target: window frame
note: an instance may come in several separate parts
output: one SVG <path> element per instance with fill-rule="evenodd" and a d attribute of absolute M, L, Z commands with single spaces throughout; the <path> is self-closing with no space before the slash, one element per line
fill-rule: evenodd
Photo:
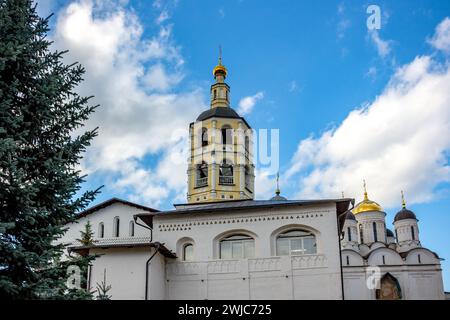
<path fill-rule="evenodd" d="M 377 226 L 376 222 L 373 222 L 372 225 L 373 232 L 374 242 L 378 242 Z"/>
<path fill-rule="evenodd" d="M 101 222 L 99 223 L 98 236 L 100 238 L 104 238 L 105 231 L 104 224 L 105 223 Z"/>
<path fill-rule="evenodd" d="M 115 216 L 113 222 L 113 237 L 120 237 L 120 218 L 119 216 Z"/>
<path fill-rule="evenodd" d="M 256 254 L 256 242 L 254 237 L 250 235 L 243 233 L 233 233 L 219 240 L 218 246 L 219 252 L 219 256 L 218 254 L 219 259 L 226 260 L 244 259 L 248 259 L 255 258 Z M 231 254 L 229 257 L 224 257 L 224 244 L 230 244 L 228 250 L 230 250 Z M 241 248 L 240 250 L 241 254 L 234 256 L 234 247 L 238 248 L 239 243 Z M 247 255 L 246 250 L 246 249 L 251 248 L 251 254 Z M 246 248 L 246 244 L 250 244 L 251 242 L 251 246 Z"/>
<path fill-rule="evenodd" d="M 133 220 L 132 219 L 129 223 L 129 235 L 130 237 L 134 237 L 135 235 L 135 224 Z"/>
<path fill-rule="evenodd" d="M 186 262 L 193 261 L 194 261 L 194 244 L 191 242 L 187 242 L 182 245 L 182 261 L 188 261 Z M 191 253 L 192 257 L 189 259 L 186 258 L 186 248 L 189 248 L 187 247 L 192 247 L 192 251 Z"/>
<path fill-rule="evenodd" d="M 294 229 L 290 229 L 279 233 L 275 238 L 275 252 L 277 256 L 295 256 L 310 255 L 310 254 L 314 255 L 318 253 L 317 246 L 317 238 L 315 234 L 311 231 L 299 228 Z M 282 239 L 287 239 L 288 247 L 288 254 L 284 254 L 280 252 L 280 244 Z M 305 239 L 313 239 L 313 248 L 314 248 L 313 252 L 307 252 L 308 248 L 305 244 Z M 301 244 L 301 249 L 296 249 L 292 244 L 296 242 Z M 295 235 L 292 234 L 296 232 L 300 232 L 305 234 Z M 302 253 L 292 253 L 297 250 L 298 251 L 302 251 Z"/>
<path fill-rule="evenodd" d="M 221 143 L 224 145 L 233 145 L 233 130 L 231 126 L 226 124 L 221 127 Z"/>

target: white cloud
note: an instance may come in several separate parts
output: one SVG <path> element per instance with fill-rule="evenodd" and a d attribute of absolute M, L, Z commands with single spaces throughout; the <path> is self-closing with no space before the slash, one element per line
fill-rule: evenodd
<path fill-rule="evenodd" d="M 182 193 L 184 187 L 176 177 L 185 177 L 187 156 L 170 166 L 167 162 L 172 161 L 173 151 L 187 143 L 187 134 L 181 137 L 176 137 L 176 132 L 187 129 L 188 123 L 206 107 L 200 89 L 189 92 L 178 92 L 175 87 L 183 77 L 183 59 L 180 53 L 180 48 L 172 41 L 171 26 L 160 25 L 158 33 L 147 39 L 143 38 L 143 29 L 136 15 L 119 4 L 105 6 L 105 2 L 82 1 L 72 2 L 59 13 L 54 39 L 56 48 L 70 50 L 66 57 L 67 62 L 79 61 L 86 69 L 85 80 L 78 89 L 82 95 L 96 95 L 92 102 L 101 104 L 87 123 L 87 128 L 99 127 L 99 136 L 95 138 L 83 160 L 82 167 L 86 173 L 99 173 L 110 180 L 107 187 L 112 188 L 111 192 L 123 192 L 129 195 L 129 199 L 152 205 L 159 205 L 165 198 Z M 146 160 L 150 157 L 157 159 L 150 164 Z"/>
<path fill-rule="evenodd" d="M 344 3 L 340 2 L 337 8 L 338 21 L 336 26 L 338 39 L 341 39 L 345 37 L 345 33 L 347 29 L 351 26 L 351 22 L 349 19 L 345 18 L 345 7 Z"/>
<path fill-rule="evenodd" d="M 251 113 L 251 112 L 253 108 L 256 104 L 259 101 L 264 98 L 264 94 L 261 90 L 255 94 L 254 95 L 245 97 L 240 100 L 238 106 L 238 112 L 241 116 L 244 115 Z"/>
<path fill-rule="evenodd" d="M 365 77 L 368 77 L 374 79 L 376 77 L 377 73 L 377 68 L 373 66 L 371 66 L 368 70 L 365 75 Z"/>
<path fill-rule="evenodd" d="M 434 47 L 439 50 L 441 50 L 447 53 L 450 53 L 450 18 L 446 17 L 436 28 L 436 30 L 435 34 L 429 41 L 430 44 Z"/>
<path fill-rule="evenodd" d="M 289 92 L 294 92 L 299 90 L 299 87 L 296 81 L 294 80 L 292 80 L 289 84 Z"/>
<path fill-rule="evenodd" d="M 149 68 L 149 69 L 143 80 L 148 89 L 163 91 L 165 91 L 171 88 L 176 85 L 183 79 L 183 75 L 179 73 L 174 73 L 168 74 L 164 65 L 160 63 L 158 63 Z"/>
<path fill-rule="evenodd" d="M 168 19 L 169 19 L 169 14 L 167 10 L 163 10 L 157 18 L 155 22 L 158 24 L 160 24 L 164 22 Z"/>
<path fill-rule="evenodd" d="M 372 30 L 368 32 L 371 40 L 375 46 L 377 50 L 379 56 L 383 58 L 385 57 L 389 54 L 391 50 L 390 41 L 381 39 L 377 30 Z"/>
<path fill-rule="evenodd" d="M 339 39 L 341 39 L 345 37 L 345 33 L 348 28 L 349 28 L 351 24 L 350 20 L 346 19 L 342 19 L 338 22 L 337 27 L 337 34 Z"/>
<path fill-rule="evenodd" d="M 261 170 L 255 170 L 255 199 L 261 199 L 266 200 L 270 198 L 275 195 L 276 183 L 276 177 L 272 174 L 270 170 L 266 169 Z"/>
<path fill-rule="evenodd" d="M 450 150 L 450 66 L 446 63 L 441 65 L 428 56 L 420 56 L 410 63 L 398 69 L 380 96 L 368 105 L 352 111 L 338 127 L 325 132 L 319 137 L 310 137 L 300 142 L 287 172 L 286 177 L 299 186 L 300 190 L 295 196 L 300 198 L 319 197 L 340 197 L 342 190 L 348 195 L 362 196 L 362 180 L 367 179 L 369 196 L 387 207 L 400 205 L 400 190 L 407 191 L 409 203 L 416 203 L 429 201 L 436 197 L 436 185 L 450 181 L 450 168 L 447 157 Z"/>

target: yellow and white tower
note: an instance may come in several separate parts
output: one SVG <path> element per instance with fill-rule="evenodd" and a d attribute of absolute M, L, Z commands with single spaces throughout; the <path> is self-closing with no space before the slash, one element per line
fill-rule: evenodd
<path fill-rule="evenodd" d="M 187 199 L 189 203 L 195 203 L 249 199 L 254 199 L 254 183 L 253 144 L 253 136 L 251 128 L 245 119 L 230 107 L 230 87 L 224 82 L 228 71 L 222 63 L 221 53 L 218 64 L 213 70 L 215 82 L 211 87 L 211 107 L 199 115 L 195 122 L 190 124 L 190 155 L 188 169 L 188 188 Z"/>

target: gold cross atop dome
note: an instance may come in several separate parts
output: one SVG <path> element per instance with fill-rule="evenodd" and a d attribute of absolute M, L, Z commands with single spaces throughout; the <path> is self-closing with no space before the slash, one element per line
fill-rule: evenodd
<path fill-rule="evenodd" d="M 352 210 L 353 214 L 357 214 L 365 212 L 374 211 L 383 211 L 382 207 L 377 203 L 376 202 L 369 199 L 367 191 L 366 182 L 367 181 L 363 180 L 364 195 L 364 199 L 356 205 L 354 209 Z"/>
<path fill-rule="evenodd" d="M 406 209 L 406 204 L 403 190 L 401 191 L 402 203 L 402 208 L 405 209 Z"/>
<path fill-rule="evenodd" d="M 279 182 L 279 172 L 277 172 L 276 184 L 277 188 L 276 186 L 276 192 L 275 190 L 276 195 L 280 195 L 281 191 L 280 193 Z"/>
<path fill-rule="evenodd" d="M 219 48 L 219 52 L 218 65 L 215 66 L 213 70 L 213 74 L 215 78 L 217 74 L 222 74 L 224 78 L 226 77 L 227 73 L 227 69 L 222 64 L 222 50 L 220 45 Z"/>

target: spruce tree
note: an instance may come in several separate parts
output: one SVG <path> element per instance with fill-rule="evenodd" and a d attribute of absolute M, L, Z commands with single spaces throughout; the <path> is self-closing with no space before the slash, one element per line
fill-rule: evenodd
<path fill-rule="evenodd" d="M 80 231 L 81 237 L 80 239 L 75 239 L 78 241 L 84 246 L 92 245 L 94 242 L 94 232 L 92 231 L 92 227 L 90 221 L 88 220 L 85 225 L 84 230 Z"/>
<path fill-rule="evenodd" d="M 92 263 L 99 255 L 93 255 L 89 253 L 89 249 L 83 249 L 76 252 L 71 252 L 60 264 L 61 272 L 71 270 L 70 267 L 76 266 L 78 268 L 80 279 L 80 288 L 72 288 L 60 293 L 65 299 L 94 299 L 93 293 L 96 291 L 90 291 L 88 283 L 89 271 L 89 267 Z M 89 219 L 84 226 L 84 230 L 80 230 L 80 239 L 75 239 L 80 242 L 81 246 L 89 246 L 94 244 L 94 233 Z M 68 281 L 70 281 L 69 277 Z"/>
<path fill-rule="evenodd" d="M 76 135 L 95 108 L 89 102 L 90 97 L 81 97 L 75 91 L 76 87 L 82 80 L 84 69 L 78 64 L 67 65 L 63 61 L 64 52 L 51 51 L 51 43 L 47 38 L 49 17 L 44 19 L 38 16 L 32 0 L 0 0 L 0 298 L 21 299 L 64 298 L 68 291 L 66 287 L 66 272 L 60 263 L 64 245 L 55 243 L 64 233 L 64 225 L 75 220 L 77 213 L 85 208 L 94 198 L 99 189 L 81 193 L 80 189 L 85 177 L 76 169 L 86 148 L 97 134 L 97 130 L 87 130 Z"/>
<path fill-rule="evenodd" d="M 112 288 L 111 285 L 107 285 L 106 278 L 106 269 L 104 269 L 104 277 L 103 281 L 99 284 L 98 282 L 97 285 L 97 300 L 110 300 L 111 298 L 111 297 L 108 293 L 111 289 Z"/>

